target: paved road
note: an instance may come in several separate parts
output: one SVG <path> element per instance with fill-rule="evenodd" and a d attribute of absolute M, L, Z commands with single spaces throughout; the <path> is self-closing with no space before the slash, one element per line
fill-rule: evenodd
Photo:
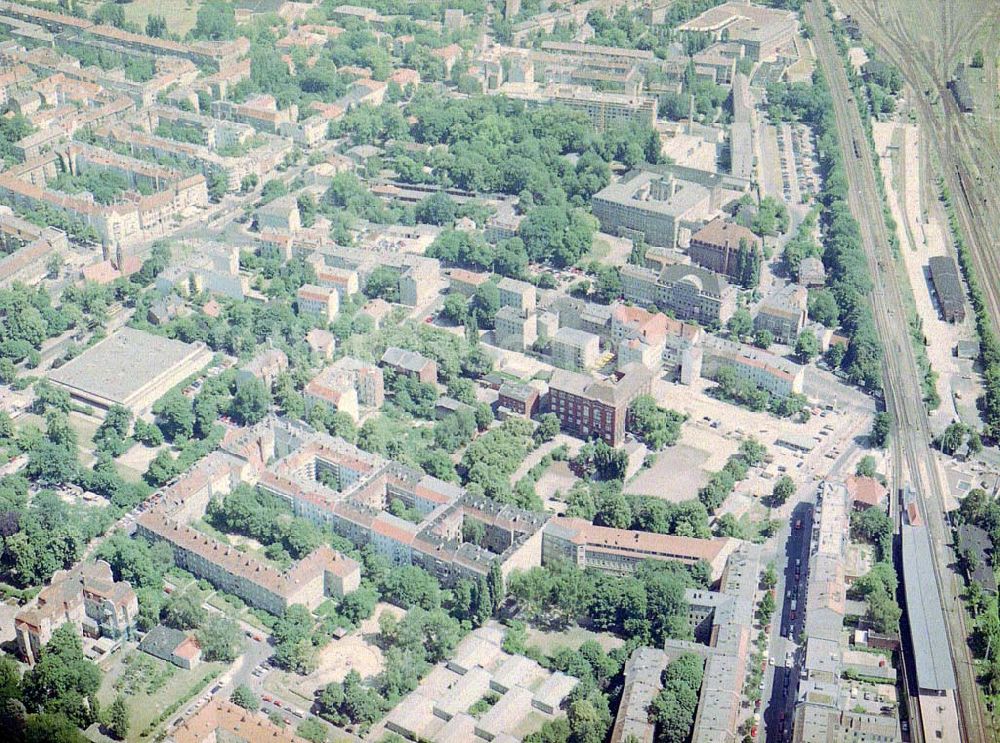
<path fill-rule="evenodd" d="M 193 714 L 212 699 L 228 700 L 236 687 L 245 683 L 253 669 L 271 655 L 272 650 L 266 641 L 257 642 L 252 640 L 247 640 L 244 644 L 244 653 L 234 663 L 230 670 L 223 674 L 225 681 L 221 684 L 217 681 L 208 687 L 197 697 L 190 701 L 162 724 L 160 730 L 171 731 L 179 722 Z"/>
<path fill-rule="evenodd" d="M 769 741 L 785 741 L 790 730 L 798 683 L 798 667 L 801 651 L 798 641 L 803 628 L 806 591 L 808 575 L 809 538 L 811 531 L 813 506 L 816 498 L 816 488 L 811 486 L 809 496 L 796 506 L 789 521 L 782 527 L 781 548 L 778 554 L 779 569 L 778 582 L 775 588 L 777 606 L 773 620 L 769 655 L 773 664 L 766 676 L 766 683 L 762 698 L 765 703 L 765 711 L 762 717 L 760 738 Z"/>
<path fill-rule="evenodd" d="M 830 86 L 838 132 L 845 155 L 844 162 L 848 185 L 848 202 L 852 213 L 858 218 L 864 247 L 877 290 L 871 293 L 876 325 L 884 350 L 884 382 L 886 405 L 894 420 L 893 443 L 893 495 L 906 484 L 912 485 L 918 494 L 920 510 L 930 531 L 935 561 L 935 575 L 941 594 L 952 660 L 958 681 L 957 698 L 962 729 L 962 740 L 972 743 L 983 740 L 983 727 L 976 683 L 969 657 L 961 611 L 956 611 L 956 587 L 953 575 L 947 567 L 951 562 L 949 531 L 945 528 L 943 489 L 930 445 L 931 438 L 922 399 L 919 373 L 906 322 L 906 310 L 881 209 L 882 202 L 876 187 L 871 153 L 842 63 L 833 41 L 828 21 L 819 2 L 814 0 L 805 9 L 806 19 L 814 30 L 814 42 L 821 68 Z"/>
<path fill-rule="evenodd" d="M 811 482 L 801 490 L 800 499 L 793 508 L 788 519 L 776 537 L 776 543 L 771 556 L 778 568 L 778 582 L 775 588 L 776 606 L 769 644 L 769 652 L 774 664 L 765 675 L 765 688 L 762 694 L 764 709 L 758 739 L 774 743 L 791 740 L 791 728 L 804 649 L 799 644 L 800 634 L 804 627 L 806 591 L 814 506 L 816 502 L 819 483 Z M 858 445 L 848 445 L 826 473 L 827 478 L 837 479 L 848 475 L 845 469 L 858 453 Z M 793 618 L 792 601 L 795 605 Z"/>
<path fill-rule="evenodd" d="M 361 742 L 361 738 L 314 715 L 312 707 L 298 700 L 293 703 L 288 702 L 286 698 L 264 689 L 264 681 L 268 673 L 273 672 L 273 668 L 267 664 L 270 653 L 252 664 L 247 664 L 243 669 L 242 679 L 238 683 L 245 683 L 260 699 L 260 712 L 266 715 L 276 714 L 290 726 L 297 727 L 304 719 L 313 718 L 326 727 L 332 740 Z M 258 663 L 263 665 L 264 673 L 259 676 L 252 674 Z M 238 681 L 234 675 L 233 689 Z"/>

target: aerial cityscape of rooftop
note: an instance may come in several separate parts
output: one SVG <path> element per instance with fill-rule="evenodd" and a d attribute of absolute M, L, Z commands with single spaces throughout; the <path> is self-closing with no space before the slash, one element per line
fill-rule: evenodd
<path fill-rule="evenodd" d="M 1000 258 L 1000 4 L 986 0 L 251 0 L 0 0 L 0 743 L 1000 743 Z"/>

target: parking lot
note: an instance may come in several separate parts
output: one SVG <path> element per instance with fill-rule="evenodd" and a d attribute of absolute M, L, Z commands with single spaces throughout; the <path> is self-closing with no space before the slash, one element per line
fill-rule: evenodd
<path fill-rule="evenodd" d="M 776 128 L 776 133 L 782 181 L 782 190 L 785 202 L 792 204 L 802 203 L 818 193 L 820 185 L 820 178 L 818 164 L 816 158 L 814 136 L 813 131 L 804 125 L 785 123 Z"/>
<path fill-rule="evenodd" d="M 687 414 L 690 419 L 683 425 L 679 446 L 691 447 L 705 456 L 699 467 L 703 473 L 718 471 L 744 438 L 753 437 L 769 448 L 770 460 L 765 469 L 738 485 L 737 492 L 756 497 L 769 493 L 777 476 L 787 473 L 799 482 L 812 481 L 827 472 L 831 462 L 845 451 L 846 443 L 867 434 L 873 403 L 867 398 L 868 407 L 857 406 L 855 400 L 831 410 L 817 404 L 809 421 L 803 423 L 762 412 L 754 412 L 711 397 L 705 392 L 715 384 L 702 379 L 690 386 L 655 380 L 652 391 L 659 404 Z M 685 486 L 688 498 L 696 496 L 697 484 L 677 482 L 673 473 L 670 478 L 671 490 Z M 781 441 L 808 443 L 809 451 L 789 447 Z M 673 454 L 669 450 L 664 455 L 668 461 Z"/>

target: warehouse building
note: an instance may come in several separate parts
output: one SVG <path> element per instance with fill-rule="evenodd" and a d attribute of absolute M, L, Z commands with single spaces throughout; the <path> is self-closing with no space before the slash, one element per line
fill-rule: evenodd
<path fill-rule="evenodd" d="M 930 258 L 928 266 L 932 283 L 942 317 L 947 323 L 956 323 L 964 321 L 965 317 L 964 290 L 955 260 L 949 256 L 935 256 Z"/>

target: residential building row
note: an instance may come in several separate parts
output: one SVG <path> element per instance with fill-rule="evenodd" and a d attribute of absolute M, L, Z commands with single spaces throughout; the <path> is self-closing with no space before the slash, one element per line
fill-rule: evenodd
<path fill-rule="evenodd" d="M 191 241 L 184 244 L 191 249 L 179 260 L 173 260 L 155 279 L 155 287 L 163 296 L 175 292 L 185 297 L 193 293 L 206 292 L 213 295 L 219 295 L 241 301 L 250 295 L 249 276 L 240 273 L 238 245 L 226 246 L 206 241 Z"/>
<path fill-rule="evenodd" d="M 636 647 L 625 666 L 622 697 L 610 736 L 611 743 L 624 743 L 635 740 L 650 743 L 656 739 L 656 727 L 649 714 L 649 706 L 662 688 L 662 675 L 669 663 L 683 653 L 692 653 L 704 659 L 703 676 L 691 737 L 697 743 L 737 740 L 742 717 L 743 699 L 742 692 L 749 667 L 748 662 L 752 649 L 754 600 L 759 588 L 761 553 L 759 546 L 742 543 L 727 552 L 717 590 L 687 589 L 684 596 L 689 605 L 688 623 L 696 641 L 667 640 L 664 648 Z"/>
<path fill-rule="evenodd" d="M 105 25 L 99 25 L 87 19 L 12 2 L 1 2 L 0 15 L 7 16 L 39 26 L 64 38 L 69 42 L 104 48 L 121 53 L 146 57 L 168 56 L 187 59 L 196 64 L 207 64 L 219 69 L 235 62 L 249 52 L 249 40 L 241 37 L 231 41 L 195 41 L 188 43 L 177 42 L 169 39 L 154 38 Z"/>
<path fill-rule="evenodd" d="M 51 255 L 65 255 L 69 248 L 68 238 L 63 231 L 50 227 L 39 227 L 15 215 L 9 207 L 0 207 L 0 252 L 3 256 L 0 260 L 0 287 L 6 287 L 16 281 L 31 285 L 35 284 L 48 273 L 47 263 Z"/>
<path fill-rule="evenodd" d="M 114 148 L 122 148 L 134 156 L 180 162 L 199 171 L 206 177 L 221 176 L 225 181 L 227 191 L 234 192 L 240 189 L 244 180 L 249 177 L 256 178 L 258 182 L 266 181 L 295 145 L 288 139 L 257 133 L 254 141 L 263 141 L 245 151 L 235 147 L 222 147 L 180 141 L 156 134 L 157 128 L 150 130 L 141 128 L 150 124 L 149 120 L 141 117 L 134 122 L 140 131 L 129 125 L 115 123 L 94 128 L 93 135 L 96 140 Z"/>
<path fill-rule="evenodd" d="M 279 571 L 264 560 L 240 551 L 169 517 L 166 513 L 154 508 L 137 518 L 137 533 L 151 541 L 165 541 L 172 546 L 175 565 L 199 577 L 207 580 L 218 588 L 239 597 L 253 606 L 280 616 L 290 605 L 299 604 L 313 610 L 328 596 L 340 598 L 357 589 L 360 583 L 360 566 L 356 561 L 325 546 L 319 547 L 286 571 Z"/>
<path fill-rule="evenodd" d="M 384 379 L 382 371 L 378 366 L 349 357 L 342 357 L 331 365 L 323 369 L 308 382 L 303 390 L 307 410 L 318 404 L 326 405 L 330 410 L 347 413 L 357 424 L 360 418 L 360 406 L 377 410 L 384 404 Z"/>
<path fill-rule="evenodd" d="M 899 726 L 895 713 L 895 671 L 882 655 L 851 648 L 846 641 L 845 619 L 848 613 L 847 597 L 849 537 L 852 497 L 844 483 L 824 481 L 820 487 L 814 512 L 805 600 L 804 649 L 801 659 L 802 666 L 791 729 L 792 740 L 801 743 L 816 741 L 852 741 L 863 731 L 867 739 L 886 741 L 901 741 Z M 844 681 L 844 675 L 849 673 L 868 679 L 882 679 L 884 683 L 861 695 L 855 682 Z M 866 636 L 855 632 L 855 638 Z"/>
<path fill-rule="evenodd" d="M 308 259 L 311 255 L 314 265 L 320 261 L 328 267 L 356 273 L 359 287 L 363 290 L 369 278 L 377 268 L 392 272 L 398 281 L 399 303 L 408 306 L 422 306 L 433 300 L 443 287 L 439 261 L 414 253 L 400 250 L 400 241 L 409 240 L 427 242 L 419 231 L 410 232 L 401 227 L 400 240 L 378 239 L 371 241 L 363 248 L 351 248 L 338 246 L 328 242 L 312 245 L 297 241 L 290 243 L 285 257 L 300 256 Z"/>
<path fill-rule="evenodd" d="M 753 641 L 753 623 L 755 599 L 759 589 L 762 556 L 760 546 L 744 542 L 730 556 L 716 591 L 687 589 L 684 596 L 689 605 L 689 622 L 698 637 L 704 630 L 708 649 L 697 711 L 691 738 L 692 743 L 714 743 L 735 738 L 740 723 L 744 688 Z M 686 644 L 667 640 L 666 648 L 685 648 Z"/>
<path fill-rule="evenodd" d="M 76 221 L 94 229 L 102 243 L 112 246 L 126 246 L 151 237 L 169 234 L 185 219 L 208 206 L 208 196 L 205 178 L 201 174 L 189 176 L 145 162 L 79 143 L 73 143 L 59 153 L 54 151 L 9 168 L 0 174 L 0 194 L 16 204 L 30 210 L 42 207 L 56 210 Z M 50 189 L 47 185 L 62 172 L 76 173 L 88 171 L 113 172 L 125 176 L 135 189 L 141 184 L 157 190 L 145 197 L 135 192 L 124 193 L 118 202 L 110 205 L 96 204 L 90 194 L 70 194 Z"/>
<path fill-rule="evenodd" d="M 618 369 L 622 370 L 631 363 L 639 363 L 655 372 L 661 368 L 669 374 L 674 376 L 681 368 L 685 354 L 702 342 L 705 333 L 700 326 L 675 319 L 659 312 L 652 312 L 641 307 L 616 304 L 612 306 L 611 341 L 616 344 Z"/>
<path fill-rule="evenodd" d="M 713 581 L 721 578 L 728 559 L 739 544 L 738 540 L 727 538 L 704 539 L 598 526 L 583 519 L 559 516 L 550 518 L 543 531 L 542 550 L 542 564 L 565 561 L 581 569 L 590 568 L 617 575 L 633 574 L 646 560 L 663 561 L 675 561 L 687 565 L 705 562 L 710 569 Z"/>
<path fill-rule="evenodd" d="M 750 384 L 780 398 L 802 393 L 805 373 L 804 367 L 776 355 L 749 345 L 710 336 L 703 343 L 699 351 L 701 356 L 694 361 L 701 377 L 716 380 L 721 369 L 731 369 L 739 380 Z M 693 368 L 690 374 L 697 376 Z"/>

